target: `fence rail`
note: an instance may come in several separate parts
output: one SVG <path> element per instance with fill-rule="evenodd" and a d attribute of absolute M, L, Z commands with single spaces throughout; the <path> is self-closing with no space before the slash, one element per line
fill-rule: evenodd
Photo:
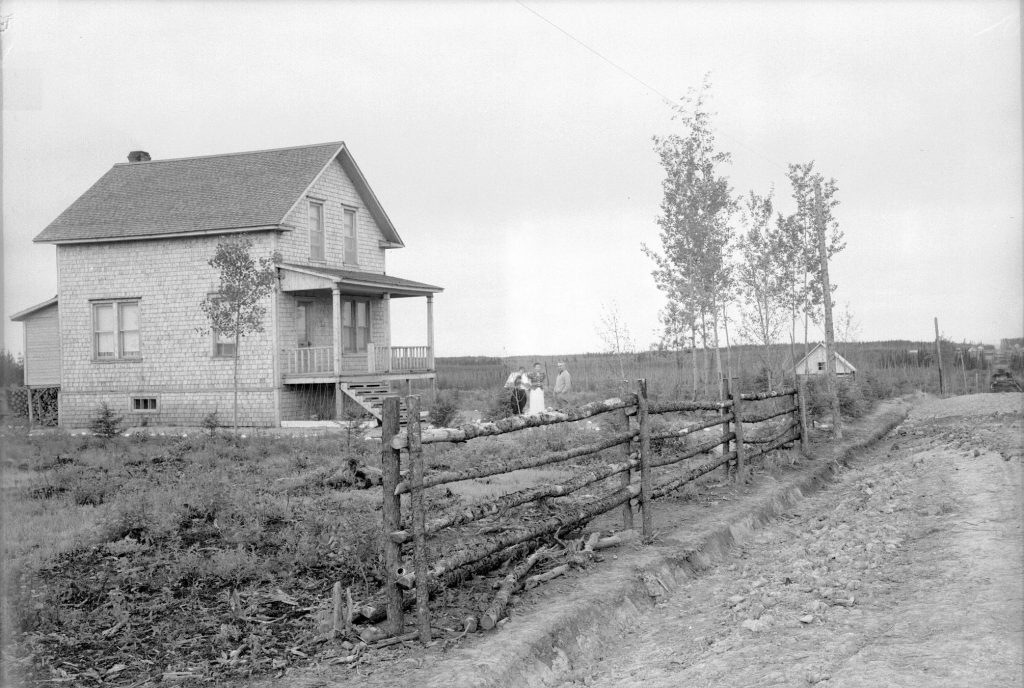
<path fill-rule="evenodd" d="M 399 430 L 399 397 L 386 397 L 382 430 L 384 559 L 386 568 L 387 628 L 392 635 L 400 635 L 404 629 L 403 588 L 415 588 L 417 625 L 422 642 L 430 640 L 429 594 L 448 582 L 459 580 L 461 569 L 475 570 L 499 556 L 521 556 L 529 550 L 526 546 L 565 528 L 581 526 L 600 515 L 622 506 L 622 529 L 633 529 L 634 499 L 642 517 L 641 533 L 646 541 L 653 535 L 652 501 L 667 495 L 721 466 L 735 479 L 744 476 L 745 462 L 799 440 L 805 449 L 806 429 L 803 397 L 796 388 L 761 394 L 730 393 L 726 384 L 726 401 L 679 401 L 648 403 L 646 380 L 638 380 L 637 392 L 569 410 L 517 417 L 452 429 L 422 429 L 419 422 L 411 422 L 406 430 Z M 508 460 L 502 464 L 426 474 L 422 446 L 433 443 L 462 442 L 535 428 L 584 420 L 603 414 L 614 432 L 601 440 L 570 449 Z M 616 448 L 622 448 L 614 461 L 581 468 L 560 483 L 534 486 L 459 507 L 458 511 L 427 521 L 423 501 L 426 488 L 565 462 Z M 450 527 L 471 523 L 515 507 L 548 498 L 569 495 L 619 475 L 619 485 L 541 521 L 474 543 L 432 561 L 427 556 L 426 539 Z M 672 431 L 653 431 L 652 418 L 660 414 L 714 412 Z M 484 628 L 493 627 L 518 580 L 512 573 L 480 620 Z M 695 446 L 664 446 L 657 455 L 651 448 L 652 440 L 686 439 L 698 433 L 715 433 Z M 746 439 L 745 425 L 754 426 L 783 417 L 790 420 L 764 434 Z M 706 454 L 708 460 L 667 477 L 664 469 Z M 745 408 L 773 400 L 782 400 L 784 408 L 761 411 Z M 418 418 L 419 396 L 406 397 L 411 418 Z M 403 516 L 400 495 L 409 493 L 409 512 Z M 403 546 L 412 545 L 411 562 L 403 562 Z M 400 467 L 403 452 L 407 455 L 408 467 L 404 480 Z M 528 559 L 513 570 L 522 574 L 531 567 Z M 467 629 L 477 619 L 466 619 Z M 655 483 L 655 468 L 661 470 Z"/>

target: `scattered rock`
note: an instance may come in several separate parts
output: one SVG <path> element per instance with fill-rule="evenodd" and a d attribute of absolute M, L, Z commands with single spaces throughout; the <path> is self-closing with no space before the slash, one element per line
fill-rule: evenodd
<path fill-rule="evenodd" d="M 814 618 L 813 615 L 809 614 L 803 616 L 799 618 L 799 621 L 804 624 L 808 624 L 812 623 Z"/>

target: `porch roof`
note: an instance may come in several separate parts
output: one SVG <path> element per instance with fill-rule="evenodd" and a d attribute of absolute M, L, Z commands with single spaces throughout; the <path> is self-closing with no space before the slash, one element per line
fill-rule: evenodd
<path fill-rule="evenodd" d="M 371 295 L 382 295 L 387 293 L 394 297 L 406 297 L 423 296 L 444 291 L 441 287 L 383 274 L 341 269 L 290 264 L 279 264 L 282 290 L 288 292 L 323 289 L 331 289 L 337 285 L 344 293 Z"/>

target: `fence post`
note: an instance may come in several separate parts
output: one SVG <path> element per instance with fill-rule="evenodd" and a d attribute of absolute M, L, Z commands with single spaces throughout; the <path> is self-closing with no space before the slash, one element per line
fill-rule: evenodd
<path fill-rule="evenodd" d="M 736 465 L 736 477 L 737 481 L 744 480 L 744 455 L 742 413 L 741 393 L 738 389 L 729 394 L 733 404 L 732 409 L 734 417 L 733 425 L 735 429 Z"/>
<path fill-rule="evenodd" d="M 727 417 L 730 409 L 722 408 L 719 413 L 726 418 L 721 427 L 722 431 L 723 441 L 721 445 L 723 454 L 729 453 L 729 440 L 725 439 L 728 435 L 730 431 L 730 423 Z M 722 387 L 725 398 L 731 398 L 730 380 L 727 378 L 722 378 Z M 725 477 L 728 478 L 730 474 L 730 462 L 726 461 L 723 465 L 723 469 L 725 473 Z"/>
<path fill-rule="evenodd" d="M 632 500 L 626 500 L 621 509 L 623 528 L 625 530 L 631 530 L 635 527 L 634 523 L 632 505 Z M 622 431 L 628 431 L 630 427 L 629 417 L 624 407 L 616 413 L 620 418 L 620 422 Z M 627 469 L 620 475 L 620 486 L 627 487 L 631 484 L 633 473 L 632 469 Z M 621 452 L 623 461 L 628 462 L 631 454 L 631 442 L 627 441 L 621 445 L 623 450 Z"/>
<path fill-rule="evenodd" d="M 390 533 L 401 529 L 400 496 L 394 494 L 400 479 L 400 464 L 401 452 L 392 448 L 391 441 L 400 430 L 400 399 L 396 396 L 388 396 L 383 399 L 382 430 L 382 453 L 383 531 L 382 535 L 386 574 L 384 583 L 387 613 L 387 631 L 394 636 L 401 635 L 404 628 L 403 596 L 396 579 L 396 573 L 401 564 L 401 546 L 391 540 Z"/>
<path fill-rule="evenodd" d="M 797 399 L 798 399 L 799 413 L 800 438 L 801 450 L 804 454 L 807 454 L 809 446 L 807 426 L 806 382 L 805 378 L 798 376 Z"/>
<path fill-rule="evenodd" d="M 647 382 L 644 378 L 637 381 L 638 388 L 637 398 L 638 402 L 638 411 L 637 416 L 639 425 L 641 482 L 640 503 L 642 511 L 642 536 L 645 541 L 650 539 L 653 535 L 651 504 L 651 498 L 650 435 L 650 427 L 648 414 Z"/>
<path fill-rule="evenodd" d="M 410 470 L 410 501 L 412 516 L 412 526 L 414 541 L 414 568 L 416 579 L 416 594 L 417 622 L 420 640 L 424 645 L 431 641 L 428 577 L 428 567 L 426 546 L 424 501 L 423 492 L 424 467 L 421 440 L 420 413 L 420 395 L 411 395 L 406 398 L 408 447 Z"/>

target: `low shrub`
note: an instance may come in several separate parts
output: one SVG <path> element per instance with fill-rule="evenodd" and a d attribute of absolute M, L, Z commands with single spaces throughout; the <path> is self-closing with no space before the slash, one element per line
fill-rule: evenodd
<path fill-rule="evenodd" d="M 106 402 L 102 402 L 98 408 L 97 413 L 90 422 L 90 430 L 97 436 L 104 438 L 111 438 L 117 436 L 123 431 L 124 425 L 124 418 L 115 414 Z"/>
<path fill-rule="evenodd" d="M 489 405 L 482 415 L 482 419 L 486 421 L 495 421 L 515 415 L 512 405 L 511 396 L 511 391 L 504 389 L 500 389 L 497 393 L 492 395 Z"/>
<path fill-rule="evenodd" d="M 432 424 L 437 427 L 451 427 L 458 417 L 459 411 L 459 395 L 458 391 L 444 390 L 438 393 L 429 410 L 429 419 Z"/>
<path fill-rule="evenodd" d="M 838 379 L 836 389 L 839 400 L 840 412 L 842 416 L 850 418 L 858 418 L 864 415 L 870 408 L 869 400 L 864 397 L 859 381 L 846 379 Z M 827 387 L 827 379 L 823 376 L 817 376 L 808 380 L 806 385 L 807 395 L 807 410 L 809 415 L 815 418 L 822 418 L 830 413 L 831 405 Z"/>
<path fill-rule="evenodd" d="M 205 414 L 201 422 L 201 426 L 211 435 L 215 434 L 218 429 L 223 426 L 219 418 L 218 409 Z"/>

